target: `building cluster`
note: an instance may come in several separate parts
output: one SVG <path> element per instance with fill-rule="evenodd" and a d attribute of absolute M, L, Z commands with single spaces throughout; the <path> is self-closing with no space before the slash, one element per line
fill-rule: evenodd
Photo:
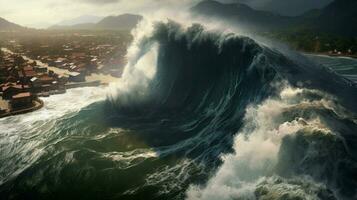
<path fill-rule="evenodd" d="M 71 72 L 78 73 L 84 76 L 87 76 L 93 73 L 98 73 L 109 74 L 116 77 L 120 77 L 124 66 L 126 62 L 125 57 L 127 46 L 129 43 L 129 39 L 116 39 L 109 35 L 103 38 L 95 35 L 81 35 L 78 34 L 74 35 L 60 35 L 49 37 L 42 37 L 40 41 L 35 39 L 31 41 L 24 40 L 12 41 L 6 47 L 15 52 L 23 54 L 34 60 L 38 60 L 51 66 L 67 70 Z"/>
<path fill-rule="evenodd" d="M 65 92 L 65 84 L 68 80 L 68 78 L 59 76 L 45 67 L 38 66 L 36 62 L 31 62 L 24 60 L 22 56 L 4 52 L 0 52 L 0 114 L 11 111 L 31 107 L 38 96 L 51 94 L 51 92 Z"/>
<path fill-rule="evenodd" d="M 45 97 L 54 94 L 58 94 L 65 93 L 66 89 L 78 87 L 89 87 L 101 85 L 101 81 L 86 81 L 86 77 L 94 73 L 109 75 L 116 77 L 120 77 L 126 62 L 125 57 L 127 48 L 132 39 L 130 34 L 115 32 L 96 32 L 91 35 L 69 32 L 54 32 L 48 31 L 42 32 L 40 31 L 35 34 L 22 34 L 6 35 L 6 37 L 0 39 L 0 43 L 2 48 L 0 52 L 0 117 L 18 113 L 28 109 L 36 107 L 36 102 L 42 102 L 37 97 Z"/>

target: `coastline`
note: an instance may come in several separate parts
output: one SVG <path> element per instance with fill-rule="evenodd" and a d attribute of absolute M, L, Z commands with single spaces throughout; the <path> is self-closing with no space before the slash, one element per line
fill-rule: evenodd
<path fill-rule="evenodd" d="M 324 56 L 338 58 L 356 59 L 357 61 L 357 55 L 353 55 L 341 54 L 334 54 L 319 52 L 306 52 L 302 51 L 301 53 L 304 55 L 320 56 Z"/>
<path fill-rule="evenodd" d="M 43 100 L 42 100 L 38 98 L 37 97 L 34 101 L 33 99 L 33 106 L 31 107 L 21 109 L 13 111 L 10 111 L 6 113 L 2 114 L 0 114 L 0 118 L 3 118 L 16 115 L 25 114 L 31 112 L 36 111 L 40 109 L 44 106 L 44 104 Z"/>
<path fill-rule="evenodd" d="M 86 76 L 86 80 L 83 82 L 69 82 L 64 85 L 64 90 L 54 90 L 43 92 L 37 93 L 37 98 L 33 102 L 33 106 L 24 108 L 17 110 L 8 110 L 8 112 L 0 113 L 0 118 L 4 118 L 10 116 L 23 114 L 36 111 L 44 107 L 44 101 L 38 97 L 48 97 L 52 95 L 62 94 L 66 93 L 66 90 L 70 89 L 86 87 L 93 87 L 106 86 L 113 82 L 117 81 L 121 78 L 114 77 L 110 75 L 106 75 L 99 73 L 93 73 L 90 75 Z M 35 60 L 23 55 L 20 56 L 25 60 L 33 62 L 34 60 L 40 67 L 45 67 L 49 70 L 51 70 L 60 75 L 65 75 L 71 73 L 68 70 L 55 67 L 49 65 L 45 63 L 43 63 L 39 60 Z M 17 54 L 6 48 L 0 48 L 0 52 L 1 51 L 11 54 Z"/>

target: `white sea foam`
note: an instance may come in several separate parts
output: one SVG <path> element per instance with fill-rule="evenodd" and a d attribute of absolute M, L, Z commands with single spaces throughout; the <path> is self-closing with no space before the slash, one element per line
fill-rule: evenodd
<path fill-rule="evenodd" d="M 56 95 L 46 98 L 42 98 L 45 104 L 43 108 L 37 111 L 25 114 L 0 119 L 0 150 L 1 154 L 0 161 L 2 163 L 0 166 L 0 185 L 6 180 L 17 175 L 30 166 L 44 153 L 44 145 L 52 132 L 57 130 L 56 122 L 67 115 L 74 114 L 90 104 L 105 99 L 107 92 L 105 89 L 99 87 L 97 88 L 81 88 L 69 90 L 64 94 Z"/>
<path fill-rule="evenodd" d="M 327 134 L 331 133 L 318 117 L 307 119 L 297 116 L 292 120 L 283 121 L 284 113 L 293 108 L 298 110 L 300 106 L 313 105 L 315 104 L 326 109 L 331 109 L 332 107 L 329 100 L 323 99 L 319 100 L 309 101 L 303 98 L 297 98 L 297 95 L 307 91 L 304 89 L 297 89 L 289 87 L 285 87 L 281 92 L 279 98 L 266 100 L 262 104 L 249 106 L 246 111 L 245 120 L 244 118 L 245 125 L 235 138 L 234 147 L 235 153 L 222 156 L 223 164 L 217 172 L 209 181 L 205 187 L 195 186 L 191 186 L 187 192 L 188 199 L 247 199 L 255 199 L 254 191 L 263 178 L 271 176 L 278 161 L 278 154 L 282 140 L 286 135 L 290 135 L 302 130 L 318 130 Z M 296 102 L 291 99 L 300 99 Z"/>

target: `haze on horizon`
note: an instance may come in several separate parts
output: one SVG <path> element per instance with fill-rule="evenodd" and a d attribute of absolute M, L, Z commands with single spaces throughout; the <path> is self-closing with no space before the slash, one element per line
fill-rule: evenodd
<path fill-rule="evenodd" d="M 117 15 L 125 13 L 142 14 L 155 11 L 159 8 L 165 9 L 166 8 L 185 9 L 202 0 L 183 0 L 179 1 L 175 0 L 102 0 L 40 0 L 33 1 L 25 0 L 15 0 L 11 1 L 5 0 L 0 0 L 0 16 L 15 23 L 26 26 L 38 28 L 45 28 L 63 21 L 84 15 L 104 16 L 113 15 Z M 286 15 L 298 15 L 310 9 L 323 7 L 333 0 L 247 0 L 218 0 L 222 2 L 236 2 L 245 3 L 254 8 L 258 9 L 271 11 Z"/>

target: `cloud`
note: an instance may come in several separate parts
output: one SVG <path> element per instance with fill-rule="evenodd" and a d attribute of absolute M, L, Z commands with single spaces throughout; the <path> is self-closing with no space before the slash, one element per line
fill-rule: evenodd
<path fill-rule="evenodd" d="M 176 11 L 183 10 L 201 0 L 59 0 L 38 0 L 34 1 L 24 0 L 16 0 L 12 1 L 6 0 L 0 0 L 0 17 L 2 17 L 19 24 L 34 24 L 46 22 L 46 23 L 55 24 L 61 21 L 78 17 L 82 15 L 93 15 L 100 16 L 117 15 L 125 13 L 143 14 L 148 13 L 154 13 L 169 8 L 174 8 Z"/>
<path fill-rule="evenodd" d="M 101 5 L 103 5 L 117 3 L 121 0 L 76 0 L 76 1 L 84 3 L 94 4 L 99 5 L 97 4 Z"/>
<path fill-rule="evenodd" d="M 175 0 L 74 0 L 77 2 L 89 4 L 101 5 L 118 4 L 119 4 L 125 7 L 149 7 L 152 5 L 158 6 L 175 5 L 191 5 L 200 1 L 202 0 L 179 0 L 181 1 Z"/>

